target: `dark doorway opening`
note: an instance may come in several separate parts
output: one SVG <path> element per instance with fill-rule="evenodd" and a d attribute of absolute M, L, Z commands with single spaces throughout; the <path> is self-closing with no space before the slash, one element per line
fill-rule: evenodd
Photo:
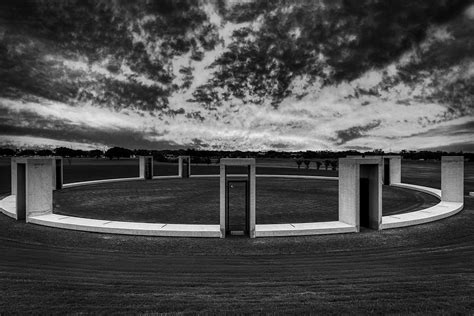
<path fill-rule="evenodd" d="M 56 159 L 56 189 L 58 190 L 62 189 L 62 181 L 63 177 L 62 172 L 63 168 L 62 167 L 62 160 L 60 159 Z"/>
<path fill-rule="evenodd" d="M 360 226 L 367 227 L 371 226 L 370 225 L 370 215 L 369 211 L 370 207 L 370 182 L 369 178 L 360 178 Z"/>
<path fill-rule="evenodd" d="M 18 163 L 17 166 L 17 192 L 16 199 L 17 219 L 20 220 L 24 220 L 26 217 L 26 164 L 22 163 Z"/>
<path fill-rule="evenodd" d="M 250 227 L 249 216 L 250 203 L 249 200 L 249 183 L 248 179 L 241 179 L 237 180 L 227 180 L 226 183 L 226 235 L 234 235 L 249 236 Z"/>
<path fill-rule="evenodd" d="M 182 177 L 185 178 L 189 178 L 189 162 L 188 160 L 184 160 L 183 162 Z"/>
<path fill-rule="evenodd" d="M 152 179 L 153 176 L 152 171 L 153 159 L 147 158 L 145 160 L 145 179 Z"/>
<path fill-rule="evenodd" d="M 390 185 L 390 159 L 386 158 L 384 158 L 384 185 Z"/>
<path fill-rule="evenodd" d="M 360 201 L 359 208 L 359 223 L 361 227 L 364 227 L 378 230 L 381 222 L 380 195 L 381 194 L 380 185 L 381 177 L 379 177 L 379 165 L 364 164 L 360 166 L 360 178 L 359 183 L 360 193 L 359 197 Z"/>

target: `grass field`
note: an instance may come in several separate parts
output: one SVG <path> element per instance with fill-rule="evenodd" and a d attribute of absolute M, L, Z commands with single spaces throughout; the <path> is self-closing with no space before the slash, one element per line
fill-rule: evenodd
<path fill-rule="evenodd" d="M 64 183 L 93 180 L 128 177 L 138 177 L 138 159 L 132 159 L 110 160 L 106 159 L 75 158 L 70 160 L 64 158 Z M 424 185 L 440 188 L 440 161 L 419 161 L 403 160 L 402 165 L 402 181 L 408 183 Z M 289 174 L 312 175 L 337 176 L 337 171 L 327 170 L 316 170 L 313 164 L 309 170 L 303 168 L 298 169 L 295 162 L 291 160 L 273 159 L 261 159 L 257 161 L 257 174 Z M 0 158 L 0 193 L 8 193 L 10 190 L 10 158 Z M 177 175 L 178 167 L 176 163 L 162 163 L 154 162 L 154 175 Z M 474 191 L 474 162 L 465 162 L 465 192 Z M 218 165 L 209 165 L 201 164 L 192 166 L 192 174 L 218 174 L 219 170 Z M 239 169 L 229 170 L 239 172 Z"/>
<path fill-rule="evenodd" d="M 17 222 L 5 216 L 0 216 L 0 314 L 27 314 L 104 313 L 108 314 L 159 313 L 209 314 L 225 312 L 229 314 L 254 313 L 296 314 L 301 313 L 336 314 L 473 314 L 474 308 L 474 198 L 465 197 L 465 210 L 452 217 L 424 225 L 381 231 L 364 230 L 358 234 L 253 239 L 241 238 L 215 239 L 161 238 L 99 234 L 61 230 Z M 439 163 L 404 162 L 402 178 L 406 182 L 439 187 L 440 178 Z M 474 169 L 472 164 L 466 164 L 465 177 L 466 192 L 474 190 Z M 2 167 L 2 182 L 10 182 L 3 179 L 8 167 Z"/>
<path fill-rule="evenodd" d="M 102 159 L 75 158 L 71 159 L 64 159 L 64 183 L 116 178 L 138 177 L 139 172 L 138 159 L 126 159 L 114 160 Z M 327 170 L 317 170 L 313 167 L 307 170 L 303 168 L 299 169 L 294 161 L 288 160 L 284 162 L 280 160 L 269 160 L 260 162 L 257 167 L 257 173 L 274 174 L 278 174 L 282 172 L 285 174 L 308 175 L 314 175 L 337 176 L 337 171 Z M 10 158 L 0 158 L 0 193 L 6 193 L 10 192 Z M 178 175 L 178 163 L 164 163 L 154 162 L 154 176 Z M 192 174 L 200 175 L 205 174 L 219 174 L 219 165 L 213 164 L 209 165 L 205 164 L 192 165 Z M 229 173 L 241 173 L 246 171 L 242 168 L 234 167 L 228 167 Z"/>
<path fill-rule="evenodd" d="M 55 213 L 74 216 L 111 220 L 166 223 L 207 224 L 219 224 L 219 179 L 201 179 L 177 179 L 123 182 L 65 189 L 54 193 Z M 333 221 L 338 219 L 338 192 L 337 181 L 309 180 L 274 178 L 257 178 L 257 224 L 310 222 L 321 221 Z M 405 189 L 383 186 L 383 215 L 407 212 L 429 207 L 438 203 L 437 199 L 429 195 Z M 238 192 L 230 200 L 231 214 L 244 213 L 244 187 L 231 189 Z"/>

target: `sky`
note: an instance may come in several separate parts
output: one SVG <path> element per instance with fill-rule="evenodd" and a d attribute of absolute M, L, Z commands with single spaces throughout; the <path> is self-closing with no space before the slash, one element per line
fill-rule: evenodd
<path fill-rule="evenodd" d="M 467 5 L 452 18 L 427 25 L 420 40 L 389 59 L 364 66 L 354 75 L 332 80 L 338 70 L 326 49 L 315 52 L 307 64 L 318 64 L 318 75 L 305 70 L 286 71 L 284 94 L 276 94 L 282 83 L 274 80 L 282 73 L 285 59 L 269 58 L 263 66 L 264 80 L 252 80 L 255 65 L 247 66 L 249 60 L 231 64 L 232 69 L 251 69 L 239 83 L 244 94 L 234 93 L 231 79 L 221 75 L 230 65 L 216 63 L 220 58 L 236 51 L 235 31 L 246 29 L 253 30 L 244 40 L 252 45 L 262 40 L 268 18 L 294 9 L 292 5 L 282 7 L 241 20 L 231 19 L 219 9 L 215 2 L 201 1 L 199 7 L 204 23 L 185 30 L 179 35 L 186 39 L 210 37 L 190 47 L 167 53 L 165 44 L 178 35 L 156 35 L 151 33 L 150 24 L 164 28 L 162 15 L 146 12 L 124 20 L 120 27 L 127 35 L 134 50 L 140 46 L 147 59 L 136 62 L 131 53 L 115 53 L 111 43 L 98 48 L 101 38 L 91 44 L 94 56 L 81 48 L 80 36 L 66 45 L 60 40 L 29 29 L 27 16 L 14 31 L 10 20 L 0 19 L 0 52 L 7 56 L 0 62 L 0 90 L 0 146 L 29 147 L 54 147 L 63 146 L 81 149 L 105 148 L 114 146 L 155 149 L 194 148 L 212 150 L 366 150 L 381 149 L 387 151 L 439 149 L 474 151 L 474 119 L 472 110 L 474 74 L 473 40 L 465 42 L 463 30 L 474 26 L 474 5 Z M 305 27 L 293 23 L 293 27 L 283 29 L 296 43 L 306 32 Z M 219 97 L 217 102 L 204 102 L 195 95 L 198 90 L 210 91 Z M 356 33 L 342 36 L 338 45 L 357 43 L 361 35 Z M 448 48 L 460 46 L 465 50 L 464 55 L 452 57 L 453 52 Z M 263 96 L 257 95 L 255 82 L 260 81 L 265 87 Z M 453 59 L 445 63 L 433 64 L 448 55 Z M 203 54 L 198 60 L 192 56 L 197 49 Z M 231 10 L 236 1 L 228 1 L 225 5 Z M 106 8 L 118 16 L 119 8 Z M 153 73 L 150 68 L 158 64 L 162 67 Z M 219 39 L 216 43 L 205 44 L 212 41 L 211 35 Z M 278 49 L 276 42 L 266 49 Z M 97 35 L 92 23 L 91 37 Z M 164 80 L 162 74 L 167 74 L 169 79 Z"/>

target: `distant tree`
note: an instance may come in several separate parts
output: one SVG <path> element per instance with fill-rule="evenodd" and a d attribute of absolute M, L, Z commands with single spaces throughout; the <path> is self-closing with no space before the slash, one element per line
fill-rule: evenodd
<path fill-rule="evenodd" d="M 272 150 L 269 151 L 268 150 L 265 154 L 265 157 L 268 158 L 274 158 L 278 156 L 278 153 L 276 151 Z"/>
<path fill-rule="evenodd" d="M 76 151 L 70 148 L 63 147 L 59 147 L 54 150 L 55 155 L 65 157 L 75 157 L 76 155 Z"/>
<path fill-rule="evenodd" d="M 140 156 L 146 156 L 150 155 L 150 151 L 149 150 L 139 149 L 134 151 L 135 153 L 135 155 Z"/>
<path fill-rule="evenodd" d="M 320 161 L 316 161 L 316 166 L 317 170 L 319 170 L 322 164 L 322 162 Z"/>
<path fill-rule="evenodd" d="M 309 169 L 309 168 L 311 161 L 309 160 L 304 160 L 305 168 L 308 169 Z"/>
<path fill-rule="evenodd" d="M 338 165 L 338 161 L 337 160 L 333 160 L 332 162 L 331 160 L 331 166 L 332 170 L 337 170 Z"/>
<path fill-rule="evenodd" d="M 14 156 L 16 153 L 16 151 L 12 149 L 8 148 L 0 148 L 0 156 Z"/>
<path fill-rule="evenodd" d="M 163 154 L 163 153 L 156 151 L 152 151 L 152 155 L 154 160 L 160 162 L 168 162 L 168 160 Z"/>
<path fill-rule="evenodd" d="M 327 160 L 324 160 L 325 171 L 326 170 L 328 170 L 328 168 L 331 164 L 331 161 L 326 159 Z"/>
<path fill-rule="evenodd" d="M 28 149 L 27 149 L 20 151 L 18 154 L 18 156 L 34 156 L 36 154 L 34 150 Z"/>
<path fill-rule="evenodd" d="M 111 160 L 114 158 L 120 159 L 121 158 L 128 158 L 132 155 L 132 151 L 128 149 L 119 147 L 112 147 L 105 152 L 105 156 Z"/>
<path fill-rule="evenodd" d="M 47 149 L 45 149 L 37 151 L 37 155 L 42 156 L 52 156 L 53 154 L 53 152 L 52 151 Z"/>
<path fill-rule="evenodd" d="M 90 150 L 88 153 L 88 157 L 92 158 L 96 158 L 97 159 L 103 156 L 103 151 L 97 149 L 95 150 Z"/>
<path fill-rule="evenodd" d="M 71 157 L 86 157 L 88 156 L 88 152 L 78 149 L 80 150 L 74 150 L 73 155 L 72 153 Z"/>
<path fill-rule="evenodd" d="M 300 159 L 296 159 L 296 163 L 298 167 L 299 170 L 301 166 L 301 164 L 304 162 Z"/>

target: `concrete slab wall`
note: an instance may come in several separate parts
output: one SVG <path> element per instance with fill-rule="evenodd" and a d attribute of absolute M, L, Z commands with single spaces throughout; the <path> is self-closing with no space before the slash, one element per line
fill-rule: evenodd
<path fill-rule="evenodd" d="M 441 200 L 445 202 L 457 202 L 464 203 L 464 156 L 443 156 L 441 160 Z"/>
<path fill-rule="evenodd" d="M 25 173 L 24 178 L 19 179 L 17 175 L 17 190 L 20 189 L 19 185 L 21 185 L 24 190 L 24 194 L 18 195 L 16 203 L 17 205 L 17 216 L 21 211 L 18 206 L 24 206 L 27 223 L 29 217 L 38 215 L 51 214 L 53 209 L 53 197 L 52 193 L 53 173 L 53 164 L 54 158 L 16 158 L 17 168 L 19 163 L 25 166 Z"/>
<path fill-rule="evenodd" d="M 16 157 L 12 157 L 11 160 L 11 193 L 12 195 L 16 195 L 17 189 L 17 167 L 16 162 L 17 158 Z"/>
<path fill-rule="evenodd" d="M 152 179 L 154 171 L 153 170 L 153 156 L 139 156 L 139 178 L 144 179 Z"/>
<path fill-rule="evenodd" d="M 339 221 L 355 227 L 359 232 L 360 228 L 360 178 L 365 177 L 369 179 L 369 190 L 370 194 L 369 209 L 370 228 L 379 229 L 382 219 L 382 181 L 383 163 L 381 158 L 367 157 L 369 158 L 351 158 L 343 158 L 339 159 Z"/>
<path fill-rule="evenodd" d="M 390 163 L 390 182 L 389 184 L 401 183 L 401 156 L 393 155 L 376 155 L 372 156 L 368 155 L 364 157 L 361 155 L 348 155 L 347 158 L 354 159 L 378 159 L 383 158 L 382 163 L 385 164 L 385 159 L 389 159 L 390 160 L 389 165 Z M 384 181 L 384 171 L 383 169 L 381 170 L 382 174 L 382 181 Z"/>
<path fill-rule="evenodd" d="M 52 174 L 52 189 L 53 191 L 56 190 L 56 166 L 57 164 L 55 159 L 53 159 L 52 162 L 52 166 L 51 170 Z"/>
<path fill-rule="evenodd" d="M 391 156 L 389 157 L 390 161 L 390 185 L 392 184 L 401 183 L 401 156 Z"/>
<path fill-rule="evenodd" d="M 360 192 L 359 189 L 360 168 L 353 158 L 341 158 L 338 163 L 339 169 L 338 197 L 339 201 L 338 213 L 339 221 L 357 227 L 357 231 L 359 231 L 359 209 L 360 201 L 359 196 Z"/>
<path fill-rule="evenodd" d="M 63 169 L 63 157 L 49 157 L 45 158 L 41 157 L 11 157 L 11 194 L 16 196 L 17 188 L 17 162 L 27 163 L 28 159 L 51 159 L 51 169 L 52 177 L 51 184 L 52 190 L 61 189 L 63 185 L 64 174 Z M 61 176 L 57 177 L 57 167 L 58 163 L 60 167 L 60 175 Z M 57 180 L 61 181 L 57 184 Z"/>
<path fill-rule="evenodd" d="M 38 215 L 51 214 L 53 209 L 53 201 L 52 188 L 44 184 L 52 183 L 52 163 L 53 159 L 42 159 L 28 159 L 26 166 L 27 167 L 26 174 L 26 221 L 28 221 L 28 217 Z"/>
<path fill-rule="evenodd" d="M 249 177 L 249 184 L 250 188 L 249 195 L 249 201 L 250 205 L 249 216 L 250 216 L 249 220 L 250 228 L 249 226 L 250 231 L 249 232 L 250 238 L 255 238 L 256 236 L 255 228 L 256 226 L 256 167 L 255 163 L 251 165 L 250 164 Z"/>
<path fill-rule="evenodd" d="M 226 183 L 227 177 L 226 170 L 226 166 L 248 166 L 249 190 L 249 238 L 256 238 L 255 228 L 256 222 L 256 163 L 254 158 L 224 158 L 220 160 L 220 224 L 221 238 L 225 238 L 226 232 L 226 203 L 227 205 L 226 196 Z"/>
<path fill-rule="evenodd" d="M 225 238 L 226 234 L 226 165 L 221 163 L 220 168 L 220 226 L 221 238 Z"/>
<path fill-rule="evenodd" d="M 189 156 L 178 156 L 178 173 L 179 177 L 186 177 L 186 174 L 183 169 L 184 162 L 187 161 L 187 177 L 190 177 L 191 175 L 191 157 Z"/>

